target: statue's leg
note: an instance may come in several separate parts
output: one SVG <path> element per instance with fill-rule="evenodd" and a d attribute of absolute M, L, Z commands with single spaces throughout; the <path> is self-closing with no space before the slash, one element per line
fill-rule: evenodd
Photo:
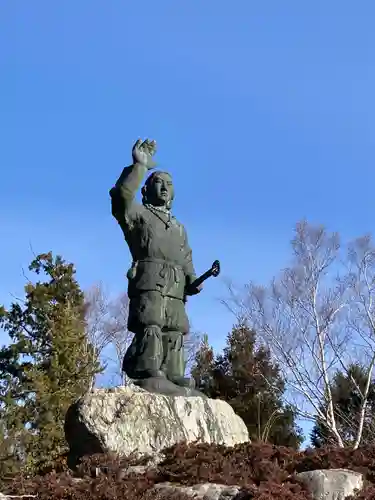
<path fill-rule="evenodd" d="M 151 325 L 146 327 L 139 333 L 134 336 L 132 343 L 126 351 L 123 362 L 123 370 L 130 379 L 141 379 L 151 377 L 156 377 L 165 376 L 161 368 L 163 352 L 162 345 L 162 336 L 160 327 L 156 325 Z"/>
<path fill-rule="evenodd" d="M 163 345 L 163 362 L 161 367 L 169 379 L 170 378 L 179 378 L 184 377 L 185 367 L 185 363 L 183 341 L 183 337 L 181 333 L 177 331 L 163 331 L 162 335 Z"/>
<path fill-rule="evenodd" d="M 193 387 L 194 383 L 192 379 L 184 376 L 186 363 L 185 359 L 184 344 L 184 336 L 189 332 L 189 323 L 186 314 L 184 304 L 181 300 L 166 297 L 166 323 L 163 329 L 162 337 L 163 339 L 163 348 L 164 354 L 161 368 L 164 372 L 169 380 L 177 385 L 188 387 Z"/>
<path fill-rule="evenodd" d="M 145 292 L 136 297 L 131 299 L 129 305 L 129 315 L 128 328 L 135 333 L 133 340 L 126 352 L 123 362 L 123 371 L 132 379 L 142 379 L 152 377 L 165 377 L 165 373 L 161 370 L 161 366 L 163 359 L 162 328 L 164 319 L 163 316 L 163 298 L 159 292 Z"/>

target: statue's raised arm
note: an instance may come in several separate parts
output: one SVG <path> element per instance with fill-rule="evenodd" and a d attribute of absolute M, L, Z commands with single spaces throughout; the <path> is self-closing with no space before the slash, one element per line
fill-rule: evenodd
<path fill-rule="evenodd" d="M 133 165 L 124 168 L 114 187 L 110 190 L 110 194 L 112 203 L 112 213 L 122 228 L 124 232 L 130 229 L 140 209 L 140 205 L 136 203 L 135 196 L 147 171 L 152 169 L 156 165 L 153 161 L 153 157 L 156 151 L 156 142 L 147 138 L 144 142 L 139 138 L 132 148 Z"/>

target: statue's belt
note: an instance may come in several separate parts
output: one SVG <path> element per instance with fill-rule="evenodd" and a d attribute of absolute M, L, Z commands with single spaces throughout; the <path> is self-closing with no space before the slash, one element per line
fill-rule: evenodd
<path fill-rule="evenodd" d="M 184 268 L 180 265 L 173 262 L 162 259 L 156 259 L 158 258 L 153 259 L 149 258 L 150 259 L 141 259 L 133 262 L 131 267 L 129 270 L 127 276 L 129 280 L 135 277 L 138 264 L 143 263 L 147 263 L 158 264 L 162 266 L 159 275 L 163 278 L 165 278 L 169 270 L 174 273 L 174 279 L 175 283 L 180 283 L 179 271 L 184 273 Z"/>

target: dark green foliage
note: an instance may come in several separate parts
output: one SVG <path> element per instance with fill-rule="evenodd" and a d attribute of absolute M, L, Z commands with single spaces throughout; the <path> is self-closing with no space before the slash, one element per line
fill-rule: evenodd
<path fill-rule="evenodd" d="M 34 283 L 28 282 L 25 288 L 25 299 L 21 302 L 13 303 L 7 312 L 3 307 L 1 311 L 0 325 L 10 338 L 10 344 L 0 349 L 0 418 L 3 424 L 5 439 L 9 444 L 8 449 L 0 450 L 2 457 L 14 454 L 14 446 L 19 457 L 18 464 L 29 468 L 35 467 L 37 462 L 46 463 L 55 455 L 61 454 L 65 449 L 64 433 L 63 429 L 65 413 L 69 405 L 88 390 L 100 368 L 94 348 L 88 341 L 85 329 L 85 315 L 84 296 L 75 277 L 74 266 L 65 262 L 60 256 L 54 257 L 49 253 L 38 255 L 30 265 L 28 269 L 45 280 Z"/>
<path fill-rule="evenodd" d="M 355 385 L 358 385 L 362 394 L 364 393 L 367 379 L 367 370 L 358 364 L 353 364 L 348 367 L 347 373 L 338 371 L 333 378 L 331 386 L 331 390 L 335 416 L 337 429 L 345 444 L 349 446 L 353 444 L 356 438 L 359 425 L 361 408 L 363 400 L 360 393 Z M 372 380 L 370 384 L 361 444 L 371 443 L 374 441 L 375 431 L 375 384 Z M 318 448 L 327 445 L 332 445 L 336 444 L 336 440 L 325 424 L 321 420 L 317 419 L 310 436 L 312 445 Z M 324 414 L 326 413 L 325 405 L 321 405 L 321 409 Z"/>
<path fill-rule="evenodd" d="M 205 334 L 202 339 L 195 355 L 195 361 L 193 364 L 191 371 L 191 375 L 195 382 L 197 388 L 207 395 L 212 394 L 213 386 L 213 376 L 215 360 L 213 349 L 208 343 L 208 336 Z"/>
<path fill-rule="evenodd" d="M 206 337 L 202 343 L 201 348 L 196 357 L 196 363 L 192 371 L 193 376 L 199 389 L 209 397 L 222 399 L 228 402 L 234 410 L 245 422 L 251 439 L 264 441 L 279 445 L 298 447 L 303 439 L 300 429 L 295 426 L 295 413 L 292 408 L 284 406 L 281 397 L 284 391 L 284 383 L 280 375 L 278 367 L 272 362 L 269 350 L 261 346 L 256 346 L 256 333 L 243 323 L 234 327 L 227 339 L 227 345 L 222 354 L 215 357 Z"/>

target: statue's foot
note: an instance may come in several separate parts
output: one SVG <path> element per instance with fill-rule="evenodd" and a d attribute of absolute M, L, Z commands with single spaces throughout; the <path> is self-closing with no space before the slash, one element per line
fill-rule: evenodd
<path fill-rule="evenodd" d="M 134 373 L 130 372 L 127 373 L 128 377 L 133 380 L 135 381 L 137 380 L 141 380 L 149 378 L 159 378 L 166 379 L 166 377 L 165 373 L 161 370 L 153 370 L 149 369 L 147 370 L 139 371 Z"/>
<path fill-rule="evenodd" d="M 149 392 L 158 394 L 162 394 L 168 396 L 176 396 L 193 397 L 191 396 L 206 398 L 204 394 L 198 391 L 191 387 L 184 386 L 178 385 L 173 382 L 165 377 L 149 377 L 149 378 L 134 380 L 133 384 Z"/>
<path fill-rule="evenodd" d="M 166 377 L 165 373 L 161 370 L 147 370 L 147 373 L 145 377 L 143 378 L 161 378 L 165 379 Z"/>
<path fill-rule="evenodd" d="M 195 382 L 192 378 L 180 377 L 168 377 L 169 380 L 180 387 L 185 387 L 190 389 L 194 389 L 195 387 Z"/>
<path fill-rule="evenodd" d="M 164 374 L 162 376 L 148 377 L 143 379 L 133 380 L 133 384 L 149 392 L 156 393 L 173 396 L 181 396 L 186 395 L 186 389 L 178 386 L 166 378 Z"/>

